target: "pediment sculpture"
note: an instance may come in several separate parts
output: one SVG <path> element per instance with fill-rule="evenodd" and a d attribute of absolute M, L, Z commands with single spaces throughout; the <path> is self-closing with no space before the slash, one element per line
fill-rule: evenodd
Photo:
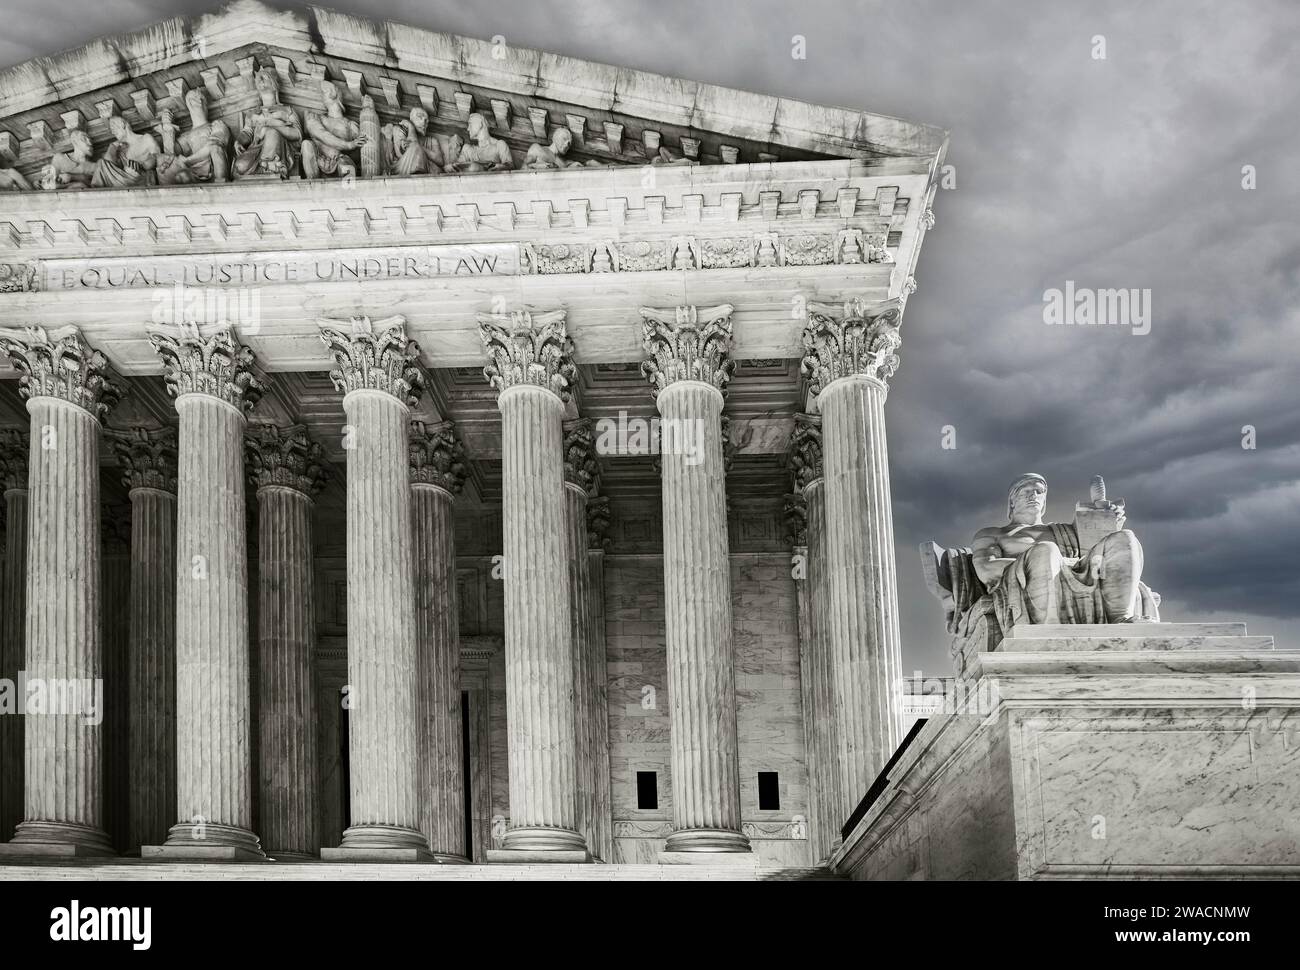
<path fill-rule="evenodd" d="M 1076 505 L 1074 521 L 1067 523 L 1043 522 L 1048 485 L 1042 476 L 1029 472 L 1012 483 L 1008 493 L 1008 524 L 980 529 L 969 547 L 943 548 L 933 542 L 922 543 L 920 550 L 927 586 L 943 605 L 957 676 L 965 675 L 977 653 L 994 650 L 1017 624 L 1103 624 L 1159 621 L 1160 596 L 1141 581 L 1144 552 L 1134 533 L 1125 527 L 1126 513 L 1123 500 L 1109 501 L 1101 476 L 1093 478 L 1089 499 Z"/>

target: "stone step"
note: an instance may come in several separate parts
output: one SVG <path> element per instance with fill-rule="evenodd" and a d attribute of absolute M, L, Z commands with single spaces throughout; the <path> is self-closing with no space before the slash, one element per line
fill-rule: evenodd
<path fill-rule="evenodd" d="M 1154 623 L 1138 622 L 1123 624 L 1017 624 L 1011 629 L 1010 638 L 1092 637 L 1096 636 L 1115 637 L 1222 636 L 1241 637 L 1247 634 L 1245 622 Z"/>
<path fill-rule="evenodd" d="M 1181 650 L 1239 652 L 1274 651 L 1275 645 L 1273 636 L 1160 635 L 1134 636 L 1106 635 L 1081 636 L 1076 634 L 1045 637 L 1015 637 L 1003 640 L 997 647 L 998 652 L 1121 651 L 1174 651 Z"/>
<path fill-rule="evenodd" d="M 756 867 L 685 865 L 592 865 L 546 864 L 526 865 L 448 865 L 361 863 L 347 864 L 323 862 L 295 863 L 163 863 L 125 858 L 114 862 L 10 865 L 0 866 L 0 882 L 39 880 L 214 881 L 362 881 L 403 880 L 476 882 L 494 881 L 845 881 L 824 867 Z"/>

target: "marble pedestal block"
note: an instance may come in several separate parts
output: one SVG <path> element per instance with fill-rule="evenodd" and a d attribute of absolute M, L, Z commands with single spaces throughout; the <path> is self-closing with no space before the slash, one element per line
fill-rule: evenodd
<path fill-rule="evenodd" d="M 1245 636 L 1244 624 L 1161 624 L 1016 626 L 997 651 L 979 654 L 974 678 L 926 725 L 885 773 L 889 780 L 831 859 L 832 870 L 863 880 L 933 879 L 1020 880 L 1120 878 L 1300 878 L 1300 649 L 1275 649 L 1271 637 Z"/>

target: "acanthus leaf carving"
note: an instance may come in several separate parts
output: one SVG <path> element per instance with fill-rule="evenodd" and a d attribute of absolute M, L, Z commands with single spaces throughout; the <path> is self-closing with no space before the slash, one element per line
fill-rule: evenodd
<path fill-rule="evenodd" d="M 256 489 L 278 486 L 290 488 L 314 498 L 327 483 L 330 473 L 322 446 L 309 438 L 307 426 L 297 425 L 283 428 L 270 423 L 260 422 L 248 427 L 244 438 L 247 474 L 251 485 Z"/>
<path fill-rule="evenodd" d="M 15 429 L 0 429 L 0 493 L 10 490 L 26 490 L 28 486 L 30 443 L 30 436 L 28 432 Z"/>
<path fill-rule="evenodd" d="M 801 491 L 817 480 L 823 477 L 822 453 L 821 416 L 817 415 L 797 413 L 794 416 L 794 427 L 792 431 L 788 461 L 792 477 L 792 485 L 796 490 Z"/>
<path fill-rule="evenodd" d="M 595 448 L 595 438 L 591 418 L 580 418 L 563 422 L 563 459 L 565 480 L 577 486 L 590 498 L 599 490 L 601 471 Z"/>
<path fill-rule="evenodd" d="M 836 379 L 857 375 L 864 375 L 883 382 L 894 375 L 899 362 L 896 352 L 900 345 L 901 306 L 897 300 L 872 305 L 858 298 L 839 305 L 812 303 L 808 305 L 807 322 L 802 335 L 805 350 L 800 370 L 808 380 L 812 394 L 817 395 Z"/>
<path fill-rule="evenodd" d="M 106 356 L 88 346 L 75 326 L 47 332 L 43 327 L 33 326 L 19 329 L 0 329 L 0 350 L 11 358 L 21 373 L 19 388 L 25 398 L 54 397 L 78 406 L 101 420 L 120 399 L 125 390 L 114 380 Z"/>
<path fill-rule="evenodd" d="M 455 432 L 454 424 L 449 421 L 427 423 L 417 420 L 410 422 L 409 449 L 409 469 L 411 482 L 438 486 L 454 496 L 462 492 L 467 472 L 463 446 Z"/>
<path fill-rule="evenodd" d="M 150 341 L 163 361 L 165 385 L 173 398 L 188 394 L 200 394 L 217 398 L 246 413 L 254 407 L 266 389 L 253 370 L 254 358 L 252 351 L 240 343 L 233 328 L 226 324 L 199 324 L 192 321 L 182 321 L 176 325 L 151 328 L 147 331 Z"/>
<path fill-rule="evenodd" d="M 329 372 L 336 389 L 345 394 L 358 390 L 376 390 L 388 393 L 410 407 L 415 407 L 427 383 L 427 376 L 420 362 L 418 344 L 405 336 L 405 317 L 397 315 L 373 322 L 366 316 L 354 317 L 349 321 L 318 319 L 321 339 L 332 354 L 337 366 Z"/>
<path fill-rule="evenodd" d="M 643 319 L 643 346 L 648 358 L 642 363 L 642 372 L 652 385 L 656 396 L 673 383 L 685 380 L 705 382 L 724 393 L 736 365 L 729 355 L 732 337 L 732 304 L 722 304 L 702 310 L 693 305 L 678 306 L 669 311 L 644 306 L 639 311 Z"/>
<path fill-rule="evenodd" d="M 134 428 L 127 431 L 109 431 L 122 475 L 123 486 L 129 490 L 137 488 L 151 488 L 176 494 L 178 483 L 178 456 L 177 431 L 171 427 L 153 431 L 142 428 Z"/>
<path fill-rule="evenodd" d="M 567 403 L 577 371 L 573 362 L 574 344 L 567 334 L 565 310 L 557 310 L 537 313 L 522 310 L 504 314 L 478 314 L 480 336 L 490 363 L 484 368 L 484 376 L 498 393 L 515 386 L 534 385 L 549 389 Z"/>

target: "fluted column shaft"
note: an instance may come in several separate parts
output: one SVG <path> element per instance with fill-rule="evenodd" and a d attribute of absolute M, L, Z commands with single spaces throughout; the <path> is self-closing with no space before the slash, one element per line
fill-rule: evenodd
<path fill-rule="evenodd" d="M 7 513 L 5 567 L 0 596 L 0 677 L 7 678 L 16 685 L 19 673 L 25 666 L 26 596 L 28 543 L 28 492 L 25 480 L 22 488 L 11 488 L 4 492 Z M 25 698 L 14 696 L 14 715 L 0 717 L 0 842 L 8 840 L 23 817 L 24 791 L 24 717 L 19 715 Z"/>
<path fill-rule="evenodd" d="M 408 407 L 386 391 L 361 389 L 348 392 L 343 402 L 352 436 L 347 475 L 348 640 L 351 824 L 343 838 L 342 849 L 428 851 L 428 841 L 422 833 L 419 799 L 418 665 L 411 527 L 411 494 L 408 469 Z"/>
<path fill-rule="evenodd" d="M 176 702 L 176 619 L 177 560 L 176 539 L 177 501 L 175 493 L 159 488 L 143 487 L 130 489 L 132 508 L 132 535 L 128 693 L 130 700 L 131 719 L 129 747 L 130 852 L 138 852 L 142 845 L 158 845 L 165 841 L 177 807 Z"/>
<path fill-rule="evenodd" d="M 220 858 L 263 857 L 253 828 L 248 583 L 243 453 L 244 413 L 233 404 L 206 393 L 183 393 L 175 399 L 179 417 L 177 531 L 176 717 L 177 733 L 177 820 L 167 839 L 168 854 Z"/>
<path fill-rule="evenodd" d="M 850 815 L 898 744 L 897 718 L 892 691 L 902 675 L 888 462 L 883 406 L 887 392 L 885 382 L 859 373 L 832 381 L 817 396 L 822 418 L 826 526 L 826 633 L 833 662 L 833 689 L 840 730 L 837 744 L 840 773 L 839 810 L 841 822 Z"/>
<path fill-rule="evenodd" d="M 562 463 L 562 402 L 554 392 L 536 385 L 520 384 L 502 389 L 499 398 L 503 431 L 503 524 L 505 575 L 505 641 L 511 823 L 503 844 L 509 850 L 585 850 L 585 839 L 577 830 L 576 805 L 574 698 L 574 658 L 572 654 L 569 581 L 565 550 L 566 518 Z"/>
<path fill-rule="evenodd" d="M 421 689 L 420 782 L 421 827 L 435 855 L 446 861 L 465 861 L 468 855 L 465 843 L 463 758 L 458 610 L 455 584 L 454 501 L 451 493 L 438 485 L 415 482 L 411 483 L 414 544 L 417 635 Z"/>
<path fill-rule="evenodd" d="M 317 728 L 316 699 L 312 655 L 315 645 L 315 611 L 313 569 L 313 500 L 307 493 L 283 484 L 258 487 L 258 638 L 259 806 L 260 834 L 268 854 L 275 858 L 315 857 L 319 851 Z"/>
<path fill-rule="evenodd" d="M 62 399 L 36 396 L 27 401 L 32 423 L 28 517 L 26 668 L 29 677 L 51 682 L 76 683 L 95 694 L 95 684 L 102 690 L 103 645 L 100 612 L 101 567 L 99 491 L 99 420 L 85 409 Z M 112 854 L 104 827 L 102 773 L 103 731 L 81 713 L 48 713 L 25 716 L 25 811 L 12 842 L 55 844 L 77 853 Z"/>
<path fill-rule="evenodd" d="M 595 849 L 596 797 L 596 756 L 593 720 L 597 674 L 592 653 L 590 609 L 591 583 L 587 536 L 587 494 L 582 486 L 566 481 L 563 489 L 566 513 L 565 543 L 569 582 L 569 610 L 574 676 L 573 693 L 576 811 L 576 826 L 590 848 Z"/>
<path fill-rule="evenodd" d="M 840 841 L 840 828 L 848 816 L 841 816 L 841 799 L 839 795 L 838 736 L 831 655 L 827 635 L 827 618 L 826 565 L 827 534 L 824 479 L 818 478 L 802 488 L 807 510 L 808 568 L 805 583 L 808 621 L 807 666 L 801 670 L 808 683 L 807 692 L 811 705 L 809 748 L 811 753 L 812 769 L 814 859 L 827 858 L 833 845 Z"/>
<path fill-rule="evenodd" d="M 608 680 L 605 621 L 604 550 L 592 549 L 587 552 L 590 590 L 587 600 L 586 620 L 590 628 L 587 643 L 593 678 L 589 722 L 591 731 L 595 814 L 593 825 L 594 838 L 590 845 L 593 855 L 605 862 L 613 862 L 611 785 L 608 720 Z"/>
<path fill-rule="evenodd" d="M 669 435 L 662 445 L 665 599 L 669 702 L 671 711 L 671 757 L 674 831 L 667 840 L 667 851 L 748 851 L 748 840 L 742 835 L 725 486 L 720 421 L 723 398 L 718 388 L 700 381 L 681 380 L 660 391 L 656 400 Z M 703 443 L 703 456 L 673 445 L 672 430 L 687 428 L 695 444 Z"/>

